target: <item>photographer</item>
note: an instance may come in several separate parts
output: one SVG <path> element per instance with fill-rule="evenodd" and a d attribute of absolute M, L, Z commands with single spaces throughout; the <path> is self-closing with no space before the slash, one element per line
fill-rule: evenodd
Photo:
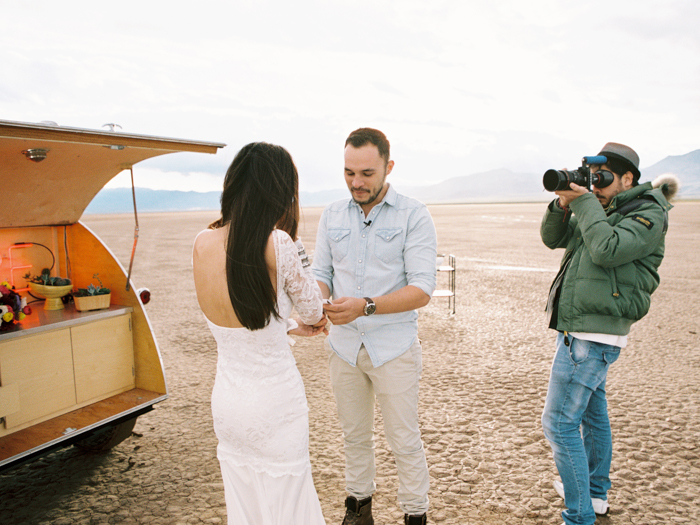
<path fill-rule="evenodd" d="M 631 325 L 648 313 L 651 295 L 659 284 L 658 268 L 663 258 L 670 194 L 677 189 L 677 180 L 668 180 L 655 189 L 651 183 L 639 184 L 639 157 L 630 147 L 608 142 L 595 160 L 603 164 L 585 165 L 579 169 L 589 188 L 572 182 L 555 192 L 558 197 L 548 205 L 541 226 L 541 238 L 549 249 L 566 248 L 560 269 L 551 287 L 547 307 L 549 327 L 558 331 L 556 348 L 542 420 L 544 432 L 552 448 L 555 462 L 562 482 L 554 481 L 554 487 L 564 499 L 567 508 L 562 514 L 565 524 L 593 525 L 597 514 L 608 513 L 607 493 L 610 486 L 609 474 L 612 452 L 611 432 L 606 399 L 606 377 L 609 366 L 616 361 L 625 345 Z M 561 171 L 562 177 L 573 172 Z"/>

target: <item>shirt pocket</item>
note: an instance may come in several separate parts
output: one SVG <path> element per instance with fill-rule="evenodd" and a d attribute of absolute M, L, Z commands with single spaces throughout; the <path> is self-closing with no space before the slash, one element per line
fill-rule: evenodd
<path fill-rule="evenodd" d="M 327 234 L 332 256 L 334 261 L 340 261 L 347 255 L 349 247 L 351 229 L 328 229 Z"/>
<path fill-rule="evenodd" d="M 375 254 L 377 258 L 387 263 L 392 261 L 402 254 L 403 250 L 403 237 L 401 228 L 389 228 L 385 229 L 380 229 L 376 230 L 375 243 Z"/>

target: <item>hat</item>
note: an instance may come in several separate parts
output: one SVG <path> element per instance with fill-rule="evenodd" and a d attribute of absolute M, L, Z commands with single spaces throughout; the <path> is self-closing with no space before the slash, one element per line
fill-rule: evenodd
<path fill-rule="evenodd" d="M 628 166 L 629 170 L 633 173 L 635 180 L 640 178 L 639 163 L 639 157 L 635 151 L 629 147 L 621 144 L 609 142 L 602 149 L 598 155 L 604 156 L 610 159 L 614 159 L 622 161 Z"/>

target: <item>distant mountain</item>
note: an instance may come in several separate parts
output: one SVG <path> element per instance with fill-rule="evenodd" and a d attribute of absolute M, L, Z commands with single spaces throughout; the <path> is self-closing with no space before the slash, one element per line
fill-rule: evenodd
<path fill-rule="evenodd" d="M 300 203 L 302 207 L 322 207 L 330 203 L 349 197 L 349 192 L 345 187 L 344 189 L 334 190 L 330 190 L 315 192 L 300 192 Z"/>
<path fill-rule="evenodd" d="M 414 187 L 396 187 L 400 192 L 426 203 L 449 203 L 491 201 L 505 202 L 516 201 L 531 201 L 548 200 L 552 197 L 543 190 L 542 181 L 542 174 L 526 173 L 515 173 L 507 169 L 499 169 L 490 171 L 463 176 L 454 177 L 433 185 Z"/>
<path fill-rule="evenodd" d="M 221 192 L 204 192 L 165 190 L 154 190 L 136 187 L 137 210 L 145 212 L 220 210 L 220 198 Z M 100 214 L 127 213 L 133 211 L 133 203 L 132 190 L 128 188 L 109 188 L 101 190 L 87 208 L 85 214 Z M 331 202 L 344 198 L 348 195 L 348 189 L 313 192 L 300 192 L 300 202 L 303 207 L 321 207 Z"/>
<path fill-rule="evenodd" d="M 400 192 L 429 204 L 439 203 L 537 201 L 550 199 L 552 194 L 544 191 L 542 185 L 542 174 L 528 173 L 516 173 L 506 169 L 498 169 L 486 172 L 454 177 L 433 185 L 419 186 L 396 186 Z M 220 206 L 220 192 L 189 192 L 136 188 L 137 207 L 139 211 L 150 212 L 217 210 Z M 684 155 L 667 157 L 654 165 L 641 169 L 643 181 L 652 180 L 659 175 L 671 173 L 677 176 L 681 182 L 680 197 L 700 197 L 700 149 Z M 87 208 L 85 213 L 98 213 L 102 214 L 132 212 L 133 208 L 131 189 L 118 188 L 101 190 Z M 334 201 L 348 197 L 348 189 L 344 189 L 299 193 L 302 207 L 317 207 L 324 206 Z"/>
<path fill-rule="evenodd" d="M 136 194 L 137 211 L 147 212 L 190 211 L 207 210 L 215 210 L 220 208 L 220 192 L 207 192 L 156 190 L 136 187 Z M 128 188 L 107 188 L 99 192 L 87 208 L 85 213 L 102 214 L 133 212 L 133 203 L 132 190 Z"/>
<path fill-rule="evenodd" d="M 681 188 L 679 194 L 681 197 L 700 196 L 700 149 L 684 155 L 676 156 L 669 156 L 650 167 L 641 170 L 643 180 L 652 180 L 658 176 L 669 173 L 677 176 L 681 182 Z"/>
<path fill-rule="evenodd" d="M 515 173 L 505 168 L 476 174 L 454 177 L 433 185 L 414 187 L 405 187 L 397 188 L 405 194 L 429 204 L 434 203 L 481 202 L 485 201 L 496 202 L 529 201 L 550 200 L 552 194 L 542 190 L 542 174 Z M 641 169 L 642 181 L 653 181 L 657 176 L 665 174 L 675 174 L 681 182 L 680 197 L 700 197 L 700 149 L 690 153 L 679 156 L 670 156 L 647 168 Z"/>

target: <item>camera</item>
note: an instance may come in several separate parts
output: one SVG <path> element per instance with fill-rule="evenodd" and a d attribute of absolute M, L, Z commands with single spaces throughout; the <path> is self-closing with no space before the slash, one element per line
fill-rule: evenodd
<path fill-rule="evenodd" d="M 543 184 L 545 189 L 551 192 L 570 189 L 570 184 L 573 183 L 587 188 L 591 192 L 593 187 L 602 188 L 609 186 L 614 180 L 614 176 L 611 171 L 603 170 L 592 174 L 589 165 L 601 165 L 607 163 L 607 157 L 599 155 L 583 157 L 581 167 L 574 171 L 550 169 L 546 171 L 543 177 Z"/>

